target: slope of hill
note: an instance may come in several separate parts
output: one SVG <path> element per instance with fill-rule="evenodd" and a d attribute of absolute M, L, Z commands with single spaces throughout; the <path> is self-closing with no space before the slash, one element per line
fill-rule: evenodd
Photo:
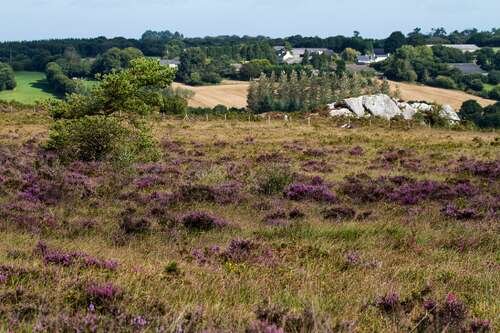
<path fill-rule="evenodd" d="M 498 306 L 500 300 L 498 210 L 500 151 L 494 147 L 497 133 L 421 128 L 390 128 L 384 124 L 343 129 L 333 119 L 315 118 L 311 127 L 305 122 L 217 120 L 154 118 L 148 120 L 161 144 L 159 161 L 129 166 L 100 162 L 56 163 L 53 156 L 40 148 L 51 122 L 39 112 L 0 112 L 0 332 L 10 332 L 273 332 L 471 332 L 470 325 L 490 325 L 492 333 L 500 329 Z"/>
<path fill-rule="evenodd" d="M 399 88 L 402 100 L 413 100 L 433 102 L 440 104 L 449 104 L 456 110 L 460 109 L 463 102 L 471 99 L 476 100 L 483 106 L 493 104 L 497 101 L 482 98 L 462 91 L 445 89 L 401 82 L 390 81 L 390 84 L 393 89 Z"/>
<path fill-rule="evenodd" d="M 180 87 L 191 90 L 195 92 L 195 96 L 189 101 L 189 105 L 195 107 L 213 107 L 218 104 L 222 104 L 231 107 L 237 107 L 239 108 L 246 107 L 246 99 L 249 82 L 225 80 L 221 85 L 194 87 L 189 86 L 178 83 L 174 83 L 174 87 Z M 399 87 L 401 94 L 401 98 L 405 100 L 419 100 L 444 104 L 448 104 L 458 110 L 464 101 L 471 99 L 477 100 L 483 106 L 494 104 L 495 101 L 482 98 L 456 90 L 450 90 L 406 83 L 390 81 L 391 87 L 394 88 Z"/>

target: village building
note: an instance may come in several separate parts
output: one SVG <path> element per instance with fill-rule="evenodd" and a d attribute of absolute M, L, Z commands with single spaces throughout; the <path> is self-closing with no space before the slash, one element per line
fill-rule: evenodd
<path fill-rule="evenodd" d="M 389 54 L 385 53 L 383 49 L 376 49 L 378 48 L 374 49 L 372 54 L 360 55 L 357 58 L 357 64 L 362 65 L 366 65 L 379 62 L 386 60 L 389 56 Z"/>
<path fill-rule="evenodd" d="M 288 50 L 283 46 L 275 46 L 274 49 L 276 52 L 280 63 L 293 64 L 299 64 L 303 62 L 304 56 L 306 52 L 310 55 L 314 54 L 318 54 L 320 55 L 325 54 L 330 56 L 334 54 L 332 50 L 325 48 L 295 48 Z"/>

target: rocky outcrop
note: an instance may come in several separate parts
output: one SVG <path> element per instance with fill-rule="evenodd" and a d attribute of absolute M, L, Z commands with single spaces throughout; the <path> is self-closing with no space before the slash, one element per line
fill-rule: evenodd
<path fill-rule="evenodd" d="M 440 111 L 439 113 L 441 117 L 449 121 L 454 122 L 458 122 L 460 121 L 460 117 L 458 115 L 450 105 L 444 105 Z"/>
<path fill-rule="evenodd" d="M 365 109 L 363 103 L 363 95 L 359 97 L 346 99 L 343 101 L 345 106 L 350 110 L 359 118 L 364 117 L 365 115 Z"/>
<path fill-rule="evenodd" d="M 363 96 L 362 101 L 363 101 L 363 105 L 368 111 L 371 115 L 387 119 L 391 119 L 397 116 L 403 114 L 396 104 L 389 96 L 382 94 L 377 94 L 379 95 Z"/>
<path fill-rule="evenodd" d="M 402 115 L 404 119 L 409 120 L 413 119 L 413 118 L 417 112 L 417 109 L 414 108 L 409 104 L 405 102 L 401 102 L 403 103 L 398 103 L 398 106 L 402 112 Z"/>
<path fill-rule="evenodd" d="M 328 112 L 331 117 L 355 117 L 356 115 L 350 110 L 346 108 L 343 108 L 339 109 L 334 109 Z"/>
<path fill-rule="evenodd" d="M 434 105 L 422 102 L 418 102 L 410 103 L 393 99 L 387 95 L 381 94 L 375 95 L 367 95 L 343 100 L 337 103 L 328 104 L 329 115 L 333 117 L 355 117 L 359 118 L 375 116 L 389 120 L 397 116 L 401 116 L 407 120 L 411 120 L 419 113 L 428 113 L 434 111 L 435 107 Z M 460 121 L 458 114 L 454 111 L 452 107 L 445 104 L 439 112 L 440 116 L 452 123 Z"/>

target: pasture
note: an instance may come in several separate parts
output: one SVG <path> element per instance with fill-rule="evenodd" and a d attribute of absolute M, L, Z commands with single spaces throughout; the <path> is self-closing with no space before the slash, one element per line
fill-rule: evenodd
<path fill-rule="evenodd" d="M 28 105 L 32 105 L 39 101 L 43 100 L 47 98 L 54 97 L 46 80 L 45 73 L 39 72 L 32 72 L 25 71 L 21 72 L 16 72 L 17 87 L 13 90 L 0 92 L 0 100 L 9 101 L 14 101 Z"/>

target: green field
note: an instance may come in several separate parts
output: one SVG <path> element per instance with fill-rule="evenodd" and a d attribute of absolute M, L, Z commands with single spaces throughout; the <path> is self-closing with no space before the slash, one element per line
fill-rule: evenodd
<path fill-rule="evenodd" d="M 0 92 L 0 100 L 13 101 L 19 102 L 25 104 L 33 104 L 37 101 L 52 97 L 54 97 L 49 86 L 44 73 L 40 72 L 16 72 L 17 87 L 13 90 Z"/>

